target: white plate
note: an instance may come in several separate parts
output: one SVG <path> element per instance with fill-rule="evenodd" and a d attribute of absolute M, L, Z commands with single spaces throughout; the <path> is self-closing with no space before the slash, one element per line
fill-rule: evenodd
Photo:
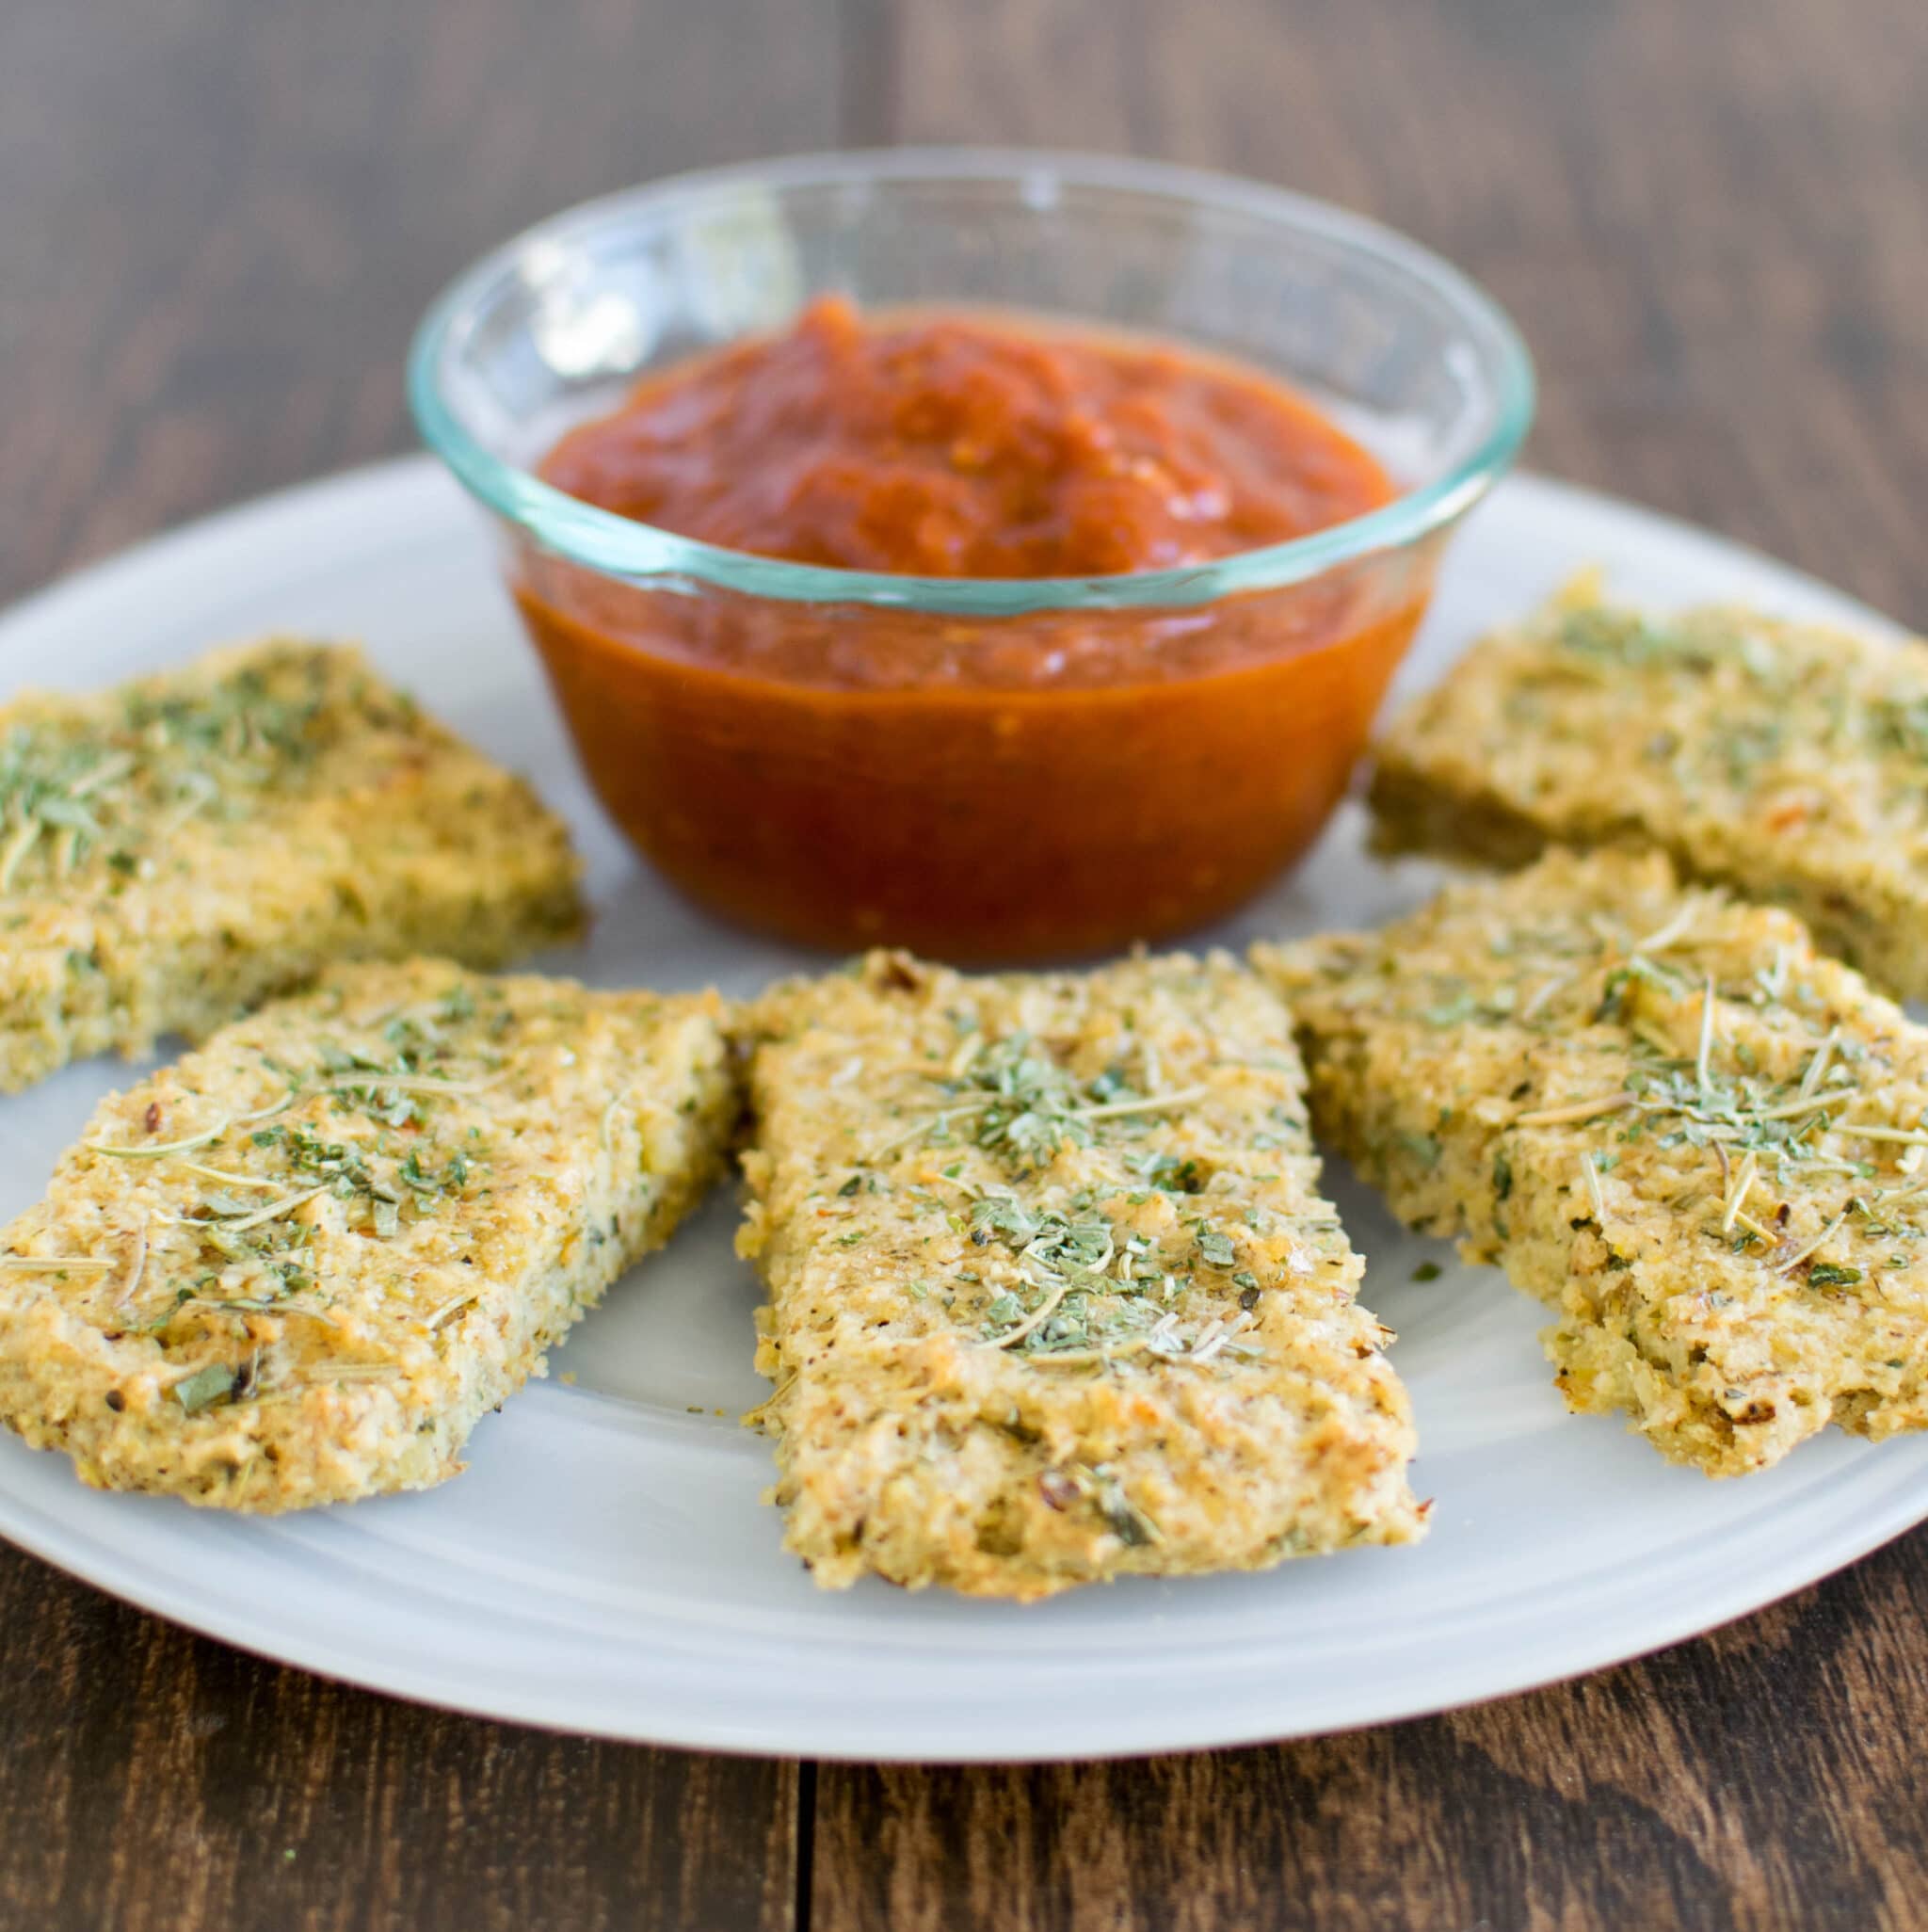
<path fill-rule="evenodd" d="M 1397 1229 L 1371 1195 L 1336 1171 L 1332 1185 L 1370 1267 L 1365 1300 L 1402 1333 L 1392 1358 L 1412 1391 L 1422 1447 L 1415 1481 L 1438 1505 L 1425 1544 L 1294 1563 L 1264 1576 L 1117 1584 L 1025 1609 L 867 1585 L 825 1594 L 780 1550 L 765 1445 L 733 1420 L 764 1393 L 749 1367 L 755 1284 L 729 1253 L 733 1204 L 721 1199 L 581 1327 L 540 1383 L 477 1429 L 468 1473 L 441 1490 L 261 1522 L 82 1489 L 65 1458 L 0 1441 L 0 1533 L 58 1566 L 163 1615 L 271 1657 L 378 1688 L 496 1716 L 661 1743 L 812 1756 L 959 1760 L 1096 1756 L 1282 1737 L 1414 1715 L 1584 1671 L 1709 1628 L 1828 1573 L 1928 1515 L 1928 1438 L 1874 1447 L 1838 1435 L 1811 1443 L 1769 1473 L 1725 1485 L 1668 1465 L 1613 1421 L 1566 1415 L 1534 1340 L 1539 1312 L 1501 1280 Z M 463 732 L 531 776 L 580 830 L 601 918 L 588 949 L 549 962 L 600 983 L 752 990 L 800 957 L 709 924 L 642 873 L 593 806 L 501 590 L 478 517 L 426 459 L 322 482 L 196 525 L 60 585 L 0 620 L 6 684 L 96 684 L 172 661 L 211 642 L 277 629 L 362 636 L 378 660 Z M 1433 678 L 1476 628 L 1522 609 L 1583 563 L 1604 563 L 1616 588 L 1662 603 L 1712 596 L 1874 625 L 1870 613 L 1764 559 L 1643 511 L 1536 479 L 1514 479 L 1478 511 L 1453 552 L 1436 609 L 1402 683 Z M 1218 938 L 1377 920 L 1424 894 L 1428 870 L 1362 863 L 1358 811 L 1349 806 L 1309 866 Z M 0 1105 L 0 1217 L 26 1205 L 118 1069 L 97 1062 Z M 1411 1280 L 1422 1259 L 1446 1265 L 1438 1281 Z"/>

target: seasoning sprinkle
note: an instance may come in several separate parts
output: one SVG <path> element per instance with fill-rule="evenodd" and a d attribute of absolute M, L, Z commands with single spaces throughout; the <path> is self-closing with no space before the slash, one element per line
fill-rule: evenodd
<path fill-rule="evenodd" d="M 1598 1225 L 1604 1226 L 1605 1207 L 1599 1171 L 1593 1153 L 1589 1151 L 1583 1154 L 1581 1165 L 1594 1219 Z"/>

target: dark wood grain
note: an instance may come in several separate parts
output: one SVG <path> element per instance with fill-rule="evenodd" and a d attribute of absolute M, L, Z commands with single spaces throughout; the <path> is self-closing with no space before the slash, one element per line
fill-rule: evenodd
<path fill-rule="evenodd" d="M 1904 0 L 3 0 L 0 24 L 0 596 L 219 503 L 409 445 L 398 372 L 410 323 L 434 287 L 488 242 L 579 196 L 679 167 L 841 141 L 972 138 L 1128 149 L 1245 171 L 1342 201 L 1416 233 L 1489 282 L 1525 324 L 1545 380 L 1535 460 L 1771 548 L 1915 622 L 1928 622 L 1928 8 Z M 0 1554 L 0 1926 L 589 1926 L 1043 1927 L 1901 1926 L 1928 1923 L 1928 1537 L 1916 1535 L 1787 1605 L 1646 1663 L 1469 1713 L 1317 1743 L 1142 1764 L 1010 1771 L 812 1770 L 591 1745 L 422 1712 L 256 1663 L 109 1602 L 14 1553 Z"/>
<path fill-rule="evenodd" d="M 451 1926 L 469 1932 L 525 1932 L 531 1927 L 777 1932 L 794 1922 L 796 1767 L 769 1761 L 696 1757 L 554 1736 L 448 1716 L 277 1668 L 174 1629 L 14 1556 L 0 1568 L 0 1626 L 8 1631 L 7 1683 L 0 1697 L 0 1924 L 24 1928 L 111 1926 L 137 1932 L 216 1926 L 233 1932 L 356 1932 L 364 1927 Z"/>
<path fill-rule="evenodd" d="M 8 377 L 0 424 L 0 595 L 233 498 L 410 446 L 399 372 L 410 330 L 436 290 L 485 248 L 557 206 L 652 175 L 784 149 L 834 145 L 841 105 L 840 32 L 834 0 L 6 0 L 0 7 L 1 356 Z"/>
<path fill-rule="evenodd" d="M 1919 1539 L 1882 1553 L 1842 1579 L 1691 1646 L 1559 1689 L 1399 1727 L 1265 1749 L 1105 1766 L 932 1771 L 826 1767 L 818 1774 L 811 1925 L 819 1932 L 960 1932 L 975 1926 L 1120 1932 L 1260 1927 L 1457 1932 L 1470 1927 L 1671 1927 L 1760 1932 L 1793 1926 L 1904 1927 L 1921 1924 L 1928 1877 L 1922 1792 L 1928 1763 L 1928 1661 L 1919 1635 L 1928 1585 Z"/>

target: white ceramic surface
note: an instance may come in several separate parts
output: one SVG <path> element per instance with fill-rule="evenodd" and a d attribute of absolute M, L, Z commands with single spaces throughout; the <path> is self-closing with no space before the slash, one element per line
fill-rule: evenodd
<path fill-rule="evenodd" d="M 1401 1332 L 1392 1359 L 1411 1388 L 1423 1445 L 1415 1482 L 1438 1503 L 1424 1545 L 1293 1563 L 1266 1576 L 1119 1584 L 1022 1609 L 869 1585 L 825 1594 L 780 1551 L 765 1446 L 734 1420 L 764 1393 L 749 1367 L 755 1283 L 729 1252 L 733 1205 L 720 1199 L 665 1253 L 635 1273 L 553 1359 L 553 1375 L 477 1429 L 468 1473 L 438 1491 L 261 1522 L 82 1489 L 63 1457 L 0 1441 L 0 1533 L 63 1568 L 168 1617 L 277 1659 L 438 1704 L 590 1732 L 695 1747 L 850 1758 L 1028 1759 L 1150 1751 L 1301 1734 L 1418 1714 L 1594 1668 L 1731 1618 L 1838 1568 L 1928 1515 L 1928 1438 L 1876 1447 L 1829 1436 L 1766 1474 L 1724 1486 L 1666 1464 L 1613 1421 L 1567 1416 L 1536 1345 L 1537 1311 L 1501 1280 L 1397 1229 L 1370 1194 L 1335 1170 L 1331 1185 L 1370 1266 L 1365 1300 Z M 673 899 L 635 863 L 591 802 L 493 571 L 480 520 L 426 459 L 330 479 L 208 521 L 77 576 L 0 619 L 0 685 L 99 684 L 267 629 L 352 636 L 460 730 L 531 776 L 580 829 L 601 917 L 588 949 L 544 962 L 599 982 L 750 990 L 803 957 L 719 927 Z M 1762 558 L 1635 508 L 1524 476 L 1504 484 L 1466 527 L 1403 685 L 1434 677 L 1476 628 L 1522 609 L 1582 563 L 1605 564 L 1616 588 L 1663 604 L 1712 595 L 1873 624 L 1869 613 Z M 1358 809 L 1348 806 L 1307 868 L 1214 938 L 1376 921 L 1425 894 L 1429 871 L 1364 862 Z M 54 1157 L 121 1070 L 96 1062 L 0 1105 L 0 1216 L 35 1199 Z"/>

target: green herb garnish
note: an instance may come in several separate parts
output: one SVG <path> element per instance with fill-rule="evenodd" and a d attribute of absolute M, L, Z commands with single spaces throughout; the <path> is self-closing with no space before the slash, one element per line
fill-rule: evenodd
<path fill-rule="evenodd" d="M 1826 1263 L 1815 1263 L 1808 1270 L 1807 1278 L 1809 1285 L 1817 1288 L 1847 1286 L 1860 1283 L 1864 1278 L 1862 1269 L 1856 1267 Z"/>
<path fill-rule="evenodd" d="M 234 1393 L 238 1379 L 237 1371 L 224 1364 L 209 1363 L 174 1384 L 171 1392 L 185 1412 L 193 1415 L 230 1401 Z"/>

